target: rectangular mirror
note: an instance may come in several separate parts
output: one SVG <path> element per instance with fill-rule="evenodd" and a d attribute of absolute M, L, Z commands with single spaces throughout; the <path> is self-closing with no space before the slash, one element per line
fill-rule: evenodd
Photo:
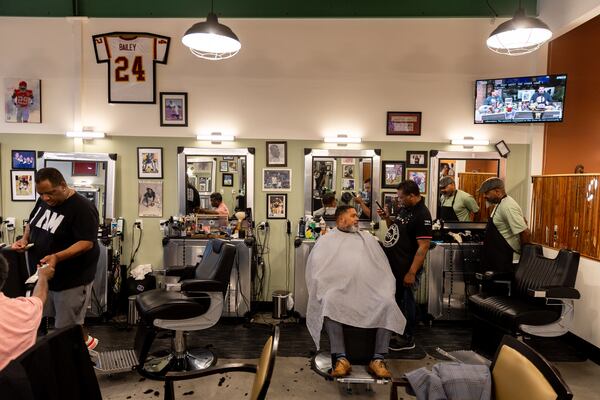
<path fill-rule="evenodd" d="M 99 219 L 101 223 L 114 217 L 114 194 L 115 182 L 116 154 L 100 153 L 68 153 L 38 152 L 38 166 L 45 167 L 52 167 L 57 169 L 61 172 L 65 179 L 67 184 L 71 187 L 94 203 L 99 213 Z"/>
<path fill-rule="evenodd" d="M 434 219 L 443 219 L 441 205 L 443 200 L 445 206 L 451 207 L 456 196 L 446 196 L 439 187 L 440 180 L 447 176 L 454 179 L 455 189 L 465 192 L 472 196 L 479 207 L 479 211 L 471 214 L 458 215 L 458 221 L 446 221 L 450 222 L 474 222 L 485 223 L 490 215 L 483 195 L 477 192 L 482 182 L 491 177 L 499 177 L 505 180 L 506 172 L 506 159 L 501 157 L 497 152 L 473 152 L 431 151 L 430 160 L 430 192 L 428 196 L 429 208 Z"/>
<path fill-rule="evenodd" d="M 183 148 L 178 148 L 179 213 L 183 215 L 203 209 L 211 209 L 210 195 L 215 192 L 221 194 L 223 201 L 229 210 L 230 217 L 237 209 L 244 211 L 248 208 L 253 209 L 254 165 L 254 148 L 242 149 Z M 193 186 L 198 192 L 200 199 L 200 205 L 194 210 L 187 201 L 187 185 Z"/>
<path fill-rule="evenodd" d="M 377 219 L 373 200 L 378 198 L 380 189 L 379 180 L 372 177 L 379 177 L 380 161 L 379 150 L 339 150 L 305 149 L 305 215 L 311 215 L 333 221 L 333 217 L 337 206 L 342 205 L 350 205 L 356 208 L 359 218 L 359 225 L 363 228 L 369 227 L 370 222 Z M 354 199 L 358 196 L 363 200 L 364 206 Z"/>

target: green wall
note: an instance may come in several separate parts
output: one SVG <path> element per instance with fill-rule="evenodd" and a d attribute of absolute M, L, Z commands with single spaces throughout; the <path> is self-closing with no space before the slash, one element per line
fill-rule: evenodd
<path fill-rule="evenodd" d="M 116 136 L 84 143 L 58 135 L 0 134 L 0 165 L 2 177 L 1 193 L 2 217 L 17 217 L 17 234 L 21 234 L 21 219 L 27 218 L 34 202 L 11 202 L 10 184 L 11 150 L 28 150 L 66 152 L 96 152 L 117 153 L 115 214 L 126 219 L 124 251 L 121 263 L 128 263 L 131 252 L 131 226 L 137 217 L 137 147 L 163 147 L 164 179 L 163 218 L 178 213 L 177 183 L 177 147 L 201 147 L 195 138 L 152 137 L 132 137 Z M 304 169 L 304 148 L 333 148 L 321 142 L 293 140 L 288 142 L 288 168 L 292 168 L 292 191 L 288 193 L 288 218 L 292 223 L 292 232 L 296 230 L 297 221 L 303 215 Z M 269 287 L 263 291 L 269 298 L 272 290 L 286 288 L 286 220 L 270 220 L 270 253 L 266 258 L 271 275 Z M 529 145 L 510 144 L 511 152 L 507 164 L 507 189 L 525 210 L 529 181 Z M 151 263 L 155 268 L 162 266 L 162 251 L 159 218 L 144 218 L 143 241 L 134 264 Z M 226 147 L 255 147 L 255 219 L 262 222 L 266 217 L 266 193 L 262 192 L 261 172 L 266 165 L 266 140 L 240 140 Z M 452 150 L 448 144 L 442 143 L 365 142 L 348 148 L 378 148 L 382 150 L 382 160 L 404 160 L 406 150 Z M 291 283 L 293 289 L 293 259 L 290 263 Z M 216 183 L 220 187 L 220 175 Z"/>

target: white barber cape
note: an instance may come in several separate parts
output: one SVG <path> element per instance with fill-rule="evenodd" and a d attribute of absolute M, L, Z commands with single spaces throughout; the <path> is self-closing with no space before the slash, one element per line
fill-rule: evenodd
<path fill-rule="evenodd" d="M 318 350 L 324 316 L 347 325 L 364 328 L 384 328 L 400 334 L 404 331 L 406 321 L 395 301 L 395 292 L 396 284 L 387 257 L 374 236 L 365 232 L 349 233 L 340 231 L 336 228 L 318 239 L 308 258 L 305 277 L 309 295 L 306 322 L 310 333 Z"/>

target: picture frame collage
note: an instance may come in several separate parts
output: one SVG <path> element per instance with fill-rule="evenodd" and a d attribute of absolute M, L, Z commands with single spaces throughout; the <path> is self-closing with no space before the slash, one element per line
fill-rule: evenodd
<path fill-rule="evenodd" d="M 138 195 L 138 216 L 143 217 L 163 217 L 163 147 L 137 147 L 137 154 Z"/>
<path fill-rule="evenodd" d="M 262 169 L 262 191 L 266 192 L 266 211 L 267 219 L 287 219 L 288 198 L 287 193 L 277 193 L 280 192 L 292 192 L 292 169 L 287 167 L 287 141 L 267 141 L 265 150 L 267 167 Z"/>
<path fill-rule="evenodd" d="M 37 197 L 34 180 L 36 169 L 36 156 L 37 154 L 35 150 L 11 150 L 11 168 L 10 172 L 11 178 L 11 201 L 35 201 Z"/>
<path fill-rule="evenodd" d="M 385 189 L 396 189 L 397 185 L 405 179 L 415 181 L 419 187 L 421 195 L 427 194 L 428 190 L 428 151 L 406 151 L 406 157 L 404 161 L 392 161 L 386 160 L 382 161 L 382 175 L 381 179 L 382 197 L 382 205 L 388 206 L 397 202 L 397 196 L 396 192 L 389 191 Z M 396 207 L 389 207 L 393 212 Z"/>

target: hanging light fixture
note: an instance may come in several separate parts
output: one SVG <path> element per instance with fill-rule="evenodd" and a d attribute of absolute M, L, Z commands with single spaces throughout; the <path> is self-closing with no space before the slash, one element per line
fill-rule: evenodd
<path fill-rule="evenodd" d="M 519 3 L 519 8 L 512 19 L 501 24 L 492 32 L 487 40 L 487 45 L 490 50 L 500 54 L 513 56 L 531 53 L 536 50 L 552 37 L 552 32 L 544 22 L 537 18 L 527 16 L 520 0 Z"/>
<path fill-rule="evenodd" d="M 197 57 L 209 60 L 220 60 L 232 57 L 238 53 L 241 48 L 241 44 L 238 38 L 229 27 L 218 22 L 217 16 L 213 11 L 213 3 L 211 0 L 211 11 L 208 15 L 206 21 L 197 23 L 188 29 L 182 38 L 182 43 L 189 48 L 192 53 Z"/>

